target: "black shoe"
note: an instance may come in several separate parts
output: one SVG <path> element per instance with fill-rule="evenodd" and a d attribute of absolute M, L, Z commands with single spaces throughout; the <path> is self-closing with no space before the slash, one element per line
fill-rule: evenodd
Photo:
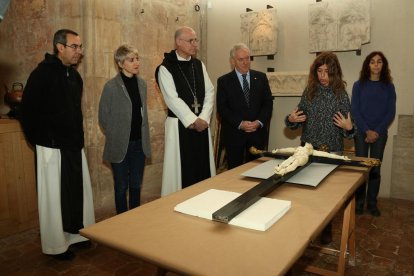
<path fill-rule="evenodd" d="M 332 233 L 322 233 L 320 240 L 320 241 L 322 245 L 326 245 L 332 242 Z"/>
<path fill-rule="evenodd" d="M 330 222 L 323 230 L 321 234 L 320 241 L 322 245 L 326 245 L 332 242 L 332 226 Z"/>
<path fill-rule="evenodd" d="M 61 261 L 68 261 L 72 260 L 75 256 L 75 254 L 71 251 L 69 249 L 63 253 L 54 255 L 50 255 L 54 258 Z"/>
<path fill-rule="evenodd" d="M 368 208 L 368 210 L 372 216 L 377 217 L 381 216 L 381 213 L 377 207 L 371 207 L 373 208 Z"/>
<path fill-rule="evenodd" d="M 89 240 L 85 241 L 72 244 L 71 247 L 78 249 L 86 249 L 91 247 L 92 246 L 92 242 Z"/>
<path fill-rule="evenodd" d="M 364 212 L 363 207 L 362 209 L 358 208 L 355 209 L 355 214 L 358 215 L 362 215 Z"/>

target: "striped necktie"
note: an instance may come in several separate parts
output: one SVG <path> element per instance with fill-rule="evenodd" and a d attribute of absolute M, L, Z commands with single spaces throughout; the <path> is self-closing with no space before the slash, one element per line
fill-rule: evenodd
<path fill-rule="evenodd" d="M 246 78 L 247 74 L 242 74 L 243 82 L 243 91 L 246 101 L 246 102 L 249 107 L 249 85 Z"/>

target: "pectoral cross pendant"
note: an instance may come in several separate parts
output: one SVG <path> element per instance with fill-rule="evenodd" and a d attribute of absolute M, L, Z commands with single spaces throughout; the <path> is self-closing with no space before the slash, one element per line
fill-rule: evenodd
<path fill-rule="evenodd" d="M 197 114 L 199 113 L 199 109 L 198 108 L 202 106 L 198 103 L 198 101 L 196 97 L 194 97 L 194 103 L 191 105 L 194 109 L 195 107 L 195 113 Z"/>

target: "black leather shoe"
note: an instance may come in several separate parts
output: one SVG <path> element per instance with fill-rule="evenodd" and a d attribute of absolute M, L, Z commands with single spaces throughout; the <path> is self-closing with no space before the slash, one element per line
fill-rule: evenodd
<path fill-rule="evenodd" d="M 321 234 L 320 241 L 322 245 L 326 245 L 332 242 L 332 226 L 330 222 L 323 230 Z"/>
<path fill-rule="evenodd" d="M 63 253 L 54 255 L 50 255 L 54 258 L 61 261 L 68 261 L 72 260 L 75 256 L 75 254 L 71 251 L 69 249 Z"/>
<path fill-rule="evenodd" d="M 326 245 L 332 242 L 332 233 L 322 233 L 320 240 L 320 241 L 322 245 Z"/>
<path fill-rule="evenodd" d="M 363 207 L 362 209 L 358 208 L 355 209 L 355 214 L 358 215 L 362 215 L 364 212 Z"/>
<path fill-rule="evenodd" d="M 85 241 L 72 244 L 71 247 L 78 249 L 83 249 L 90 248 L 92 245 L 91 241 L 89 240 Z"/>
<path fill-rule="evenodd" d="M 375 217 L 377 217 L 381 216 L 381 213 L 377 207 L 371 207 L 373 208 L 369 208 L 368 210 L 371 215 Z"/>

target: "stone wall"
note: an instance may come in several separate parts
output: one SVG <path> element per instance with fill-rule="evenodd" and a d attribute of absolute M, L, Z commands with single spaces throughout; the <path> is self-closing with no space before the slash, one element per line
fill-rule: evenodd
<path fill-rule="evenodd" d="M 113 58 L 113 52 L 121 44 L 128 43 L 137 47 L 140 52 L 141 66 L 140 74 L 148 83 L 148 103 L 151 134 L 151 142 L 153 157 L 146 164 L 143 191 L 143 197 L 159 196 L 162 174 L 164 135 L 164 121 L 166 114 L 166 107 L 155 83 L 154 72 L 157 65 L 162 61 L 164 52 L 168 52 L 174 47 L 173 35 L 176 28 L 183 25 L 191 26 L 196 30 L 201 41 L 199 57 L 204 60 L 206 33 L 203 32 L 205 24 L 204 5 L 192 0 L 166 1 L 142 0 L 125 0 L 121 1 L 105 0 L 67 0 L 57 1 L 35 0 L 12 1 L 4 20 L 0 25 L 0 83 L 3 90 L 3 83 L 10 87 L 14 81 L 25 83 L 29 74 L 44 57 L 45 52 L 52 52 L 52 41 L 54 32 L 61 28 L 71 28 L 79 33 L 85 48 L 82 62 L 78 69 L 84 80 L 84 89 L 83 104 L 86 150 L 93 186 L 95 205 L 96 209 L 114 208 L 113 197 L 113 181 L 110 167 L 102 161 L 104 137 L 99 126 L 97 117 L 99 100 L 105 82 L 116 74 Z M 0 113 L 4 113 L 6 108 L 0 100 Z M 200 11 L 195 10 L 195 3 L 202 6 Z M 2 100 L 5 92 L 1 89 L 0 96 Z"/>
<path fill-rule="evenodd" d="M 391 197 L 412 200 L 414 200 L 414 187 L 413 183 L 414 175 L 414 115 L 398 115 L 398 133 L 394 136 L 393 151 L 391 187 Z"/>

